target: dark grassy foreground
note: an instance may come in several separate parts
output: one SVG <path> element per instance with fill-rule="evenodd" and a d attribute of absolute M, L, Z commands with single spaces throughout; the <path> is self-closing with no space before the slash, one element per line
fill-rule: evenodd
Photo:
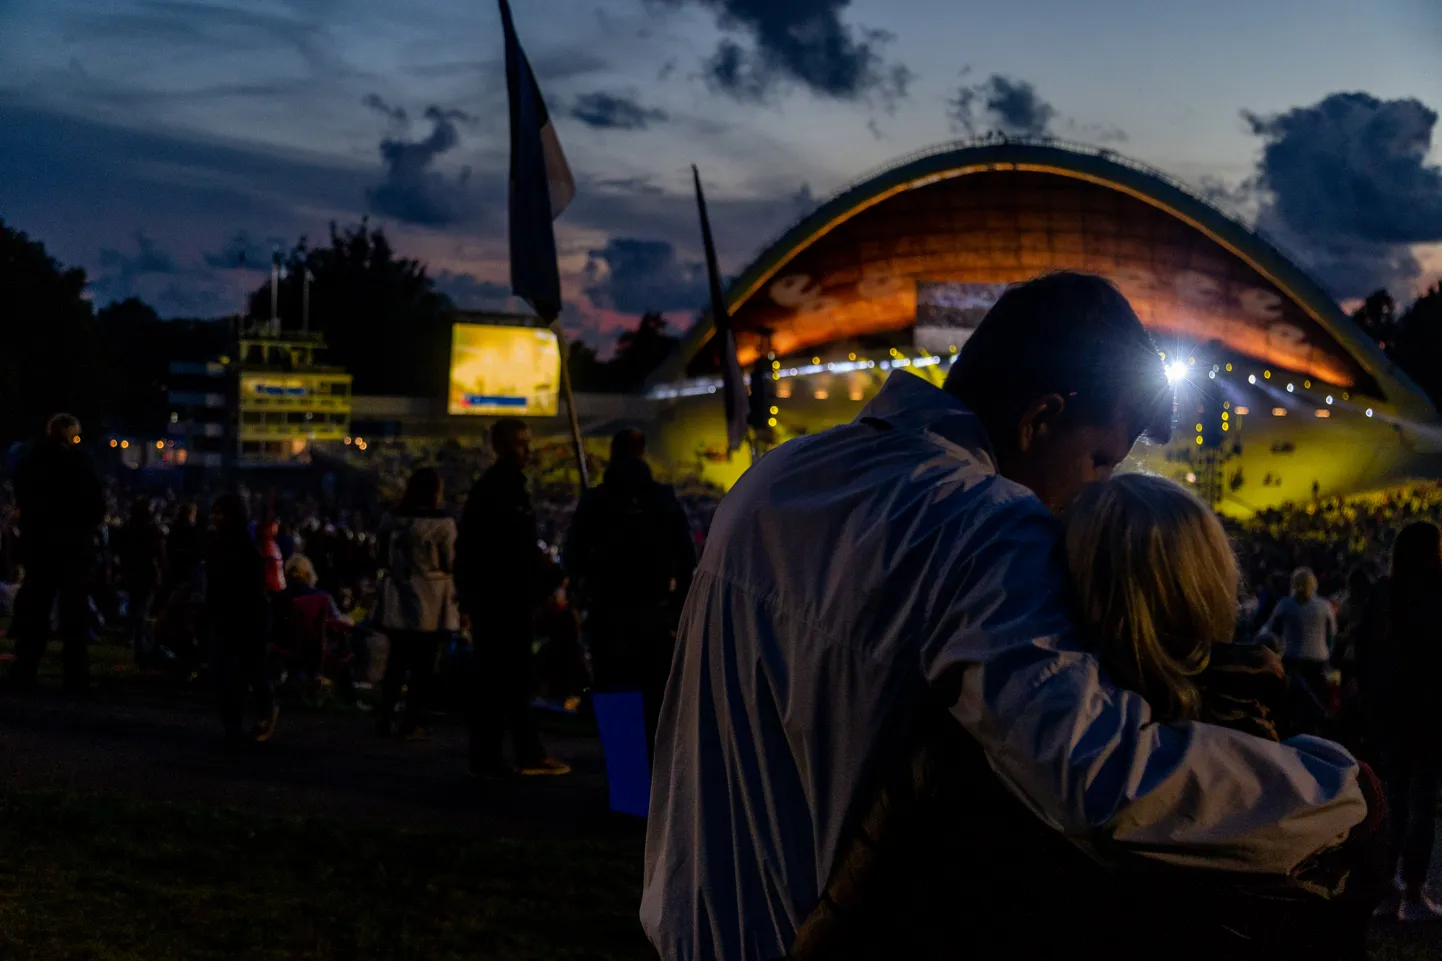
<path fill-rule="evenodd" d="M 173 959 L 639 959 L 651 956 L 636 919 L 641 853 L 636 842 L 518 841 L 395 831 L 102 798 L 0 793 L 0 957 L 41 961 L 169 961 Z"/>

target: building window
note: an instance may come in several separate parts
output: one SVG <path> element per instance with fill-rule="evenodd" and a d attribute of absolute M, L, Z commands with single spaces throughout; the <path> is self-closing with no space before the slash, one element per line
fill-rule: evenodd
<path fill-rule="evenodd" d="M 261 412 L 255 411 L 247 411 L 242 413 L 241 418 L 241 422 L 247 424 L 257 424 L 262 422 L 262 416 Z"/>

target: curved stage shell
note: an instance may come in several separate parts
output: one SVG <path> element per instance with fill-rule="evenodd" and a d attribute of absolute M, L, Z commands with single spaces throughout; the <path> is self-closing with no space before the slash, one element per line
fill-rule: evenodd
<path fill-rule="evenodd" d="M 1232 411 L 1227 446 L 1227 509 L 1238 513 L 1310 496 L 1314 482 L 1324 494 L 1366 487 L 1432 469 L 1422 458 L 1435 448 L 1436 411 L 1426 396 L 1354 325 L 1331 296 L 1259 234 L 1159 172 L 1104 152 L 1047 142 L 990 141 L 938 148 L 902 161 L 840 193 L 786 232 L 738 277 L 728 294 L 741 362 L 778 367 L 777 429 L 782 439 L 849 419 L 884 377 L 883 366 L 923 363 L 938 378 L 975 320 L 1003 286 L 1060 268 L 1109 276 L 1127 296 L 1169 360 L 1189 365 L 1179 388 L 1178 435 L 1166 449 L 1138 450 L 1138 462 L 1183 481 L 1194 473 L 1190 408 L 1203 391 L 1220 391 Z M 709 316 L 697 325 L 652 382 L 667 459 L 700 462 L 723 483 L 749 462 L 744 451 L 728 464 L 715 463 L 713 451 L 725 443 L 719 400 L 701 391 L 716 372 Z"/>

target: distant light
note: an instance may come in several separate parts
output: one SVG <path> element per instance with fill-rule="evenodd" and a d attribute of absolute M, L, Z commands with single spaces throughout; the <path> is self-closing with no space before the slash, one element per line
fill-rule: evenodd
<path fill-rule="evenodd" d="M 953 344 L 949 346 L 949 351 L 952 355 L 958 353 L 958 347 Z"/>
<path fill-rule="evenodd" d="M 854 352 L 848 354 L 848 360 L 853 362 L 857 360 L 857 356 Z"/>
<path fill-rule="evenodd" d="M 1334 402 L 1334 397 L 1331 395 L 1327 395 L 1325 398 L 1325 403 L 1331 406 Z"/>
<path fill-rule="evenodd" d="M 156 449 L 159 450 L 163 449 L 165 445 L 163 440 L 156 440 L 155 445 Z"/>
<path fill-rule="evenodd" d="M 1239 416 L 1244 416 L 1249 414 L 1249 407 L 1240 406 L 1235 409 L 1235 413 Z"/>
<path fill-rule="evenodd" d="M 1365 411 L 1365 416 L 1369 418 L 1373 417 L 1374 413 L 1373 409 L 1367 408 Z"/>
<path fill-rule="evenodd" d="M 1233 366 L 1230 362 L 1225 365 L 1226 372 L 1233 372 Z"/>
<path fill-rule="evenodd" d="M 1223 409 L 1226 410 L 1230 409 L 1231 405 L 1229 401 L 1223 401 Z"/>
<path fill-rule="evenodd" d="M 353 442 L 353 438 L 349 436 L 345 436 L 342 442 L 346 445 L 351 445 Z"/>
<path fill-rule="evenodd" d="M 813 366 L 820 363 L 820 356 L 813 356 L 812 361 Z"/>
<path fill-rule="evenodd" d="M 1179 362 L 1175 362 L 1166 366 L 1165 371 L 1167 379 L 1169 383 L 1175 383 L 1184 379 L 1187 375 L 1188 371 L 1186 365 Z"/>
<path fill-rule="evenodd" d="M 1272 409 L 1272 415 L 1275 417 L 1283 417 L 1287 415 L 1287 410 L 1282 407 L 1276 407 Z"/>
<path fill-rule="evenodd" d="M 1188 365 L 1196 365 L 1196 358 L 1193 356 L 1188 358 Z"/>
<path fill-rule="evenodd" d="M 769 409 L 769 414 L 774 415 L 779 414 L 779 407 L 775 406 L 771 406 Z"/>
<path fill-rule="evenodd" d="M 1208 374 L 1209 379 L 1215 380 L 1217 376 L 1217 371 L 1209 371 Z"/>
<path fill-rule="evenodd" d="M 128 440 L 121 440 L 120 445 L 121 449 L 128 449 L 130 445 Z"/>
<path fill-rule="evenodd" d="M 364 446 L 365 442 L 362 437 L 356 437 L 355 442 L 360 445 Z"/>
<path fill-rule="evenodd" d="M 770 351 L 772 352 L 768 352 L 768 359 L 773 360 L 774 360 L 776 355 L 775 355 L 774 351 Z"/>
<path fill-rule="evenodd" d="M 1201 433 L 1204 429 L 1204 425 L 1201 423 L 1196 423 L 1195 428 L 1196 432 Z"/>
<path fill-rule="evenodd" d="M 1329 418 L 1331 415 L 1331 410 L 1324 408 L 1315 410 L 1316 417 L 1321 418 Z"/>
<path fill-rule="evenodd" d="M 770 417 L 767 422 L 769 427 L 777 427 L 777 419 L 774 417 Z"/>
<path fill-rule="evenodd" d="M 77 435 L 72 439 L 72 443 L 77 445 L 81 443 L 81 439 L 79 435 Z"/>
<path fill-rule="evenodd" d="M 772 379 L 775 381 L 779 381 L 781 378 L 779 371 L 772 372 Z"/>
<path fill-rule="evenodd" d="M 1271 374 L 1270 370 L 1265 370 L 1263 375 L 1265 379 L 1270 379 L 1272 375 Z"/>
<path fill-rule="evenodd" d="M 1194 484 L 1197 482 L 1197 475 L 1192 472 L 1188 472 L 1185 476 L 1187 483 Z"/>
<path fill-rule="evenodd" d="M 1203 444 L 1203 439 L 1200 435 L 1195 438 L 1195 443 L 1199 446 Z"/>
<path fill-rule="evenodd" d="M 1350 393 L 1345 391 L 1344 391 L 1342 395 L 1344 401 L 1345 401 L 1350 399 Z"/>
<path fill-rule="evenodd" d="M 772 360 L 772 366 L 773 370 L 779 370 L 781 366 L 780 361 Z"/>
<path fill-rule="evenodd" d="M 1308 379 L 1304 380 L 1303 387 L 1306 389 L 1310 389 L 1312 385 L 1311 386 L 1311 381 Z"/>
<path fill-rule="evenodd" d="M 112 449 L 118 447 L 118 441 L 114 439 L 110 439 L 109 445 Z"/>
<path fill-rule="evenodd" d="M 1295 388 L 1293 383 L 1287 383 L 1286 388 L 1289 393 L 1294 392 Z"/>
<path fill-rule="evenodd" d="M 1256 385 L 1256 377 L 1253 373 L 1253 375 L 1249 375 L 1248 380 L 1249 384 Z"/>
<path fill-rule="evenodd" d="M 1223 422 L 1221 426 L 1221 430 L 1225 432 L 1230 430 L 1230 423 Z"/>
<path fill-rule="evenodd" d="M 1165 351 L 1160 351 L 1159 354 L 1160 357 L 1164 362 L 1166 358 L 1166 354 Z"/>
<path fill-rule="evenodd" d="M 1225 422 L 1229 420 L 1229 413 L 1225 410 L 1221 415 L 1222 422 Z"/>
<path fill-rule="evenodd" d="M 824 400 L 828 399 L 829 395 L 828 391 L 823 389 L 819 389 L 814 392 L 814 398 L 818 400 Z"/>

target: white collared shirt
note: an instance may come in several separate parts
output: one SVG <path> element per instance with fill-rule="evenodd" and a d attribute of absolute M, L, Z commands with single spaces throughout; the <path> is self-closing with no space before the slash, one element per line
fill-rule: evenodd
<path fill-rule="evenodd" d="M 909 730 L 928 688 L 961 670 L 961 692 L 952 713 L 980 743 L 1001 779 L 1045 822 L 1078 841 L 1101 840 L 1175 864 L 1279 874 L 1347 834 L 1367 814 L 1354 760 L 1337 744 L 1308 738 L 1277 744 L 1201 724 L 1157 725 L 1141 696 L 1113 687 L 1070 623 L 1054 518 L 1029 491 L 998 476 L 983 429 L 961 402 L 910 373 L 897 372 L 855 422 L 785 444 L 750 468 L 719 506 L 690 592 L 660 721 L 648 827 L 641 921 L 663 959 L 765 961 L 784 956 L 831 870 L 848 812 L 860 801 L 885 734 Z"/>

